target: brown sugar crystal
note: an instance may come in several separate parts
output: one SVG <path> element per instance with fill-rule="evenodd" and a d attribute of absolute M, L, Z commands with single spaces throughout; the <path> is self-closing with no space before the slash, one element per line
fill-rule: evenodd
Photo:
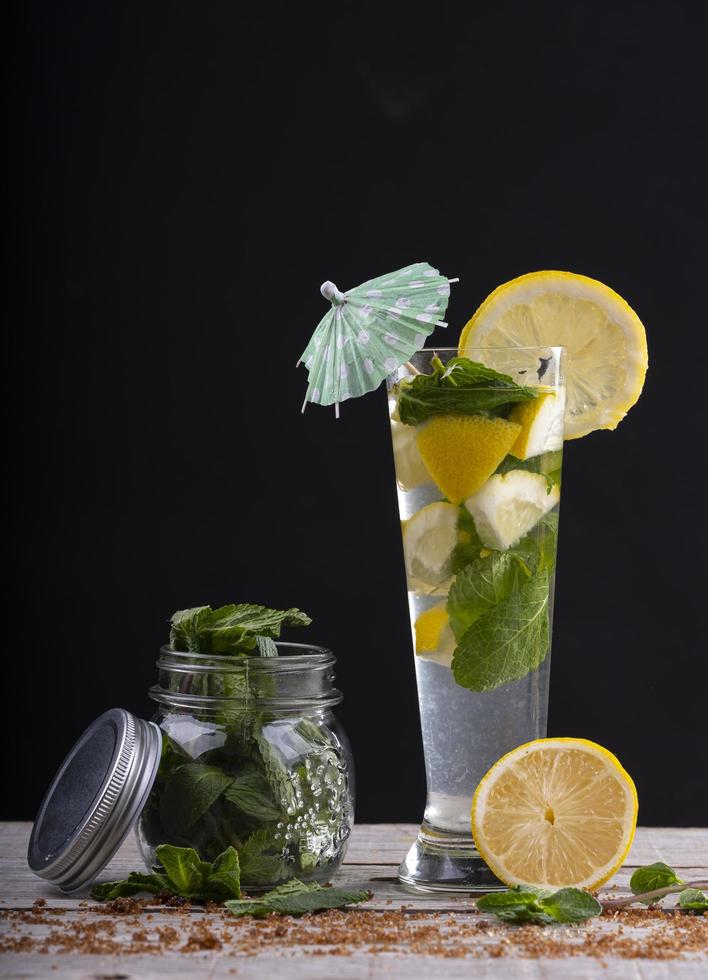
<path fill-rule="evenodd" d="M 470 909 L 457 914 L 412 912 L 399 909 L 328 911 L 299 918 L 272 915 L 263 919 L 235 918 L 219 907 L 208 911 L 160 906 L 158 912 L 151 900 L 117 899 L 112 902 L 71 911 L 49 908 L 41 900 L 30 909 L 0 911 L 0 952 L 57 954 L 80 953 L 99 955 L 162 954 L 187 955 L 210 952 L 233 957 L 254 956 L 266 951 L 287 956 L 346 956 L 358 951 L 372 954 L 393 952 L 401 956 L 430 956 L 444 958 L 560 958 L 584 956 L 604 961 L 610 958 L 668 960 L 708 952 L 708 916 L 652 908 L 614 910 L 586 924 L 575 926 L 512 925 L 489 919 Z"/>

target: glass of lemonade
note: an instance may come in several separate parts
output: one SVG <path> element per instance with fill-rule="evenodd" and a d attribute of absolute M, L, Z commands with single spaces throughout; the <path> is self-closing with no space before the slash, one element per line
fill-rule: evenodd
<path fill-rule="evenodd" d="M 399 870 L 400 881 L 417 888 L 461 891 L 488 890 L 499 884 L 476 850 L 470 828 L 470 811 L 475 788 L 490 766 L 514 747 L 546 734 L 551 632 L 565 405 L 562 347 L 469 349 L 464 350 L 422 349 L 388 379 L 389 404 L 427 781 L 427 801 L 420 833 Z"/>

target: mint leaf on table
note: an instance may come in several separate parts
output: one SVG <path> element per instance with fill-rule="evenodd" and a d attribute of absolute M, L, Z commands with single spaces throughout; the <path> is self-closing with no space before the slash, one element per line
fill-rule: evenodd
<path fill-rule="evenodd" d="M 176 611 L 171 618 L 170 646 L 176 651 L 218 654 L 248 654 L 255 650 L 262 656 L 272 656 L 278 652 L 272 643 L 262 642 L 258 639 L 273 640 L 278 638 L 283 626 L 308 626 L 312 619 L 298 609 L 278 610 L 255 604 L 229 604 L 213 610 L 209 605 Z"/>
<path fill-rule="evenodd" d="M 260 918 L 271 913 L 296 916 L 328 909 L 340 908 L 366 901 L 371 897 L 371 892 L 359 890 L 354 891 L 343 888 L 324 888 L 317 883 L 305 884 L 296 879 L 292 880 L 254 899 L 243 899 L 239 901 L 226 901 L 225 906 L 233 914 L 239 916 L 249 915 Z"/>
<path fill-rule="evenodd" d="M 157 872 L 150 874 L 135 872 L 131 872 L 126 879 L 118 881 L 104 882 L 95 885 L 91 891 L 91 897 L 98 901 L 106 901 L 121 897 L 127 897 L 146 892 L 155 894 L 171 890 L 171 886 L 167 876 Z"/>
<path fill-rule="evenodd" d="M 539 898 L 539 905 L 552 917 L 554 921 L 564 923 L 581 922 L 600 914 L 602 910 L 602 905 L 595 897 L 585 890 L 566 886 L 547 897 Z"/>
<path fill-rule="evenodd" d="M 211 862 L 202 861 L 197 851 L 192 848 L 164 844 L 157 847 L 156 856 L 159 863 L 164 869 L 173 887 L 177 894 L 188 896 L 195 895 L 201 891 L 204 884 L 212 871 L 212 866 Z"/>
<path fill-rule="evenodd" d="M 476 901 L 477 908 L 481 911 L 493 914 L 502 920 L 520 923 L 531 922 L 551 922 L 550 916 L 542 910 L 538 902 L 538 896 L 537 892 L 512 889 L 508 891 L 493 893 L 483 896 Z"/>
<path fill-rule="evenodd" d="M 157 849 L 157 858 L 161 866 L 152 874 L 131 872 L 125 880 L 97 884 L 90 893 L 94 899 L 101 901 L 143 893 L 159 893 L 166 892 L 192 899 L 221 901 L 241 898 L 238 853 L 231 846 L 212 862 L 202 861 L 195 849 L 178 847 L 171 845 L 159 845 Z"/>
<path fill-rule="evenodd" d="M 233 781 L 233 777 L 226 774 L 221 768 L 200 763 L 188 763 L 176 769 L 166 784 L 160 799 L 159 809 L 162 825 L 170 836 L 180 836 L 193 825 L 210 808 Z"/>
<path fill-rule="evenodd" d="M 542 570 L 476 619 L 460 639 L 453 655 L 452 667 L 454 678 L 459 685 L 473 691 L 487 691 L 524 676 L 539 666 L 546 657 L 549 644 L 548 603 L 549 595 L 549 576 L 547 570 Z"/>
<path fill-rule="evenodd" d="M 700 911 L 698 912 L 708 911 L 708 898 L 704 892 L 696 888 L 687 888 L 680 892 L 678 902 L 680 908 L 692 911 Z"/>
<path fill-rule="evenodd" d="M 600 914 L 603 906 L 589 892 L 575 888 L 563 888 L 554 892 L 540 889 L 519 887 L 503 892 L 488 894 L 477 900 L 477 907 L 480 911 L 492 913 L 502 920 L 519 923 L 533 922 L 546 924 L 557 923 L 579 923 Z"/>
<path fill-rule="evenodd" d="M 432 359 L 433 370 L 431 374 L 419 374 L 410 381 L 399 382 L 397 410 L 401 422 L 408 425 L 417 425 L 435 415 L 459 414 L 463 415 L 492 413 L 509 404 L 535 399 L 538 393 L 535 389 L 518 385 L 510 377 L 464 357 L 453 357 L 445 364 L 438 358 Z"/>
<path fill-rule="evenodd" d="M 677 876 L 674 870 L 663 862 L 656 863 L 636 869 L 633 873 L 630 880 L 630 889 L 633 894 L 637 895 L 676 885 L 682 885 L 683 881 Z M 638 899 L 646 904 L 650 904 L 658 899 L 650 898 L 646 900 Z"/>
<path fill-rule="evenodd" d="M 264 775 L 252 765 L 243 769 L 234 779 L 224 792 L 224 797 L 241 811 L 247 815 L 257 820 L 266 822 L 279 819 L 282 812 L 281 807 L 273 800 L 268 782 Z"/>
<path fill-rule="evenodd" d="M 516 555 L 510 552 L 494 552 L 484 558 L 478 557 L 468 563 L 457 575 L 450 589 L 447 604 L 447 609 L 450 625 L 459 642 L 465 633 L 480 616 L 509 596 L 524 573 L 522 562 Z"/>

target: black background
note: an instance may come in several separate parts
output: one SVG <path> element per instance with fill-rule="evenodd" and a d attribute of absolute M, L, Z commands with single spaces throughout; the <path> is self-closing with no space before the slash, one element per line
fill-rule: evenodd
<path fill-rule="evenodd" d="M 568 2 L 406 5 L 258 5 L 195 3 L 17 3 L 6 56 L 16 128 L 11 146 L 10 279 L 9 403 L 11 446 L 9 587 L 12 604 L 4 620 L 4 730 L 11 774 L 2 816 L 31 819 L 51 774 L 73 740 L 96 714 L 116 704 L 148 717 L 156 653 L 175 607 L 244 600 L 304 608 L 315 618 L 309 638 L 334 647 L 345 701 L 340 710 L 358 760 L 359 820 L 418 820 L 423 812 L 424 778 L 384 391 L 344 405 L 341 422 L 317 406 L 300 415 L 306 373 L 294 365 L 325 308 L 318 285 L 329 277 L 342 288 L 421 259 L 460 279 L 448 308 L 449 332 L 433 334 L 432 343 L 455 343 L 459 329 L 492 287 L 519 274 L 541 268 L 566 268 L 604 280 L 629 300 L 647 325 L 651 365 L 642 399 L 615 433 L 599 432 L 566 447 L 549 734 L 586 736 L 615 750 L 638 784 L 642 823 L 702 824 L 708 807 L 706 772 L 705 515 L 705 196 L 704 35 L 693 4 Z"/>

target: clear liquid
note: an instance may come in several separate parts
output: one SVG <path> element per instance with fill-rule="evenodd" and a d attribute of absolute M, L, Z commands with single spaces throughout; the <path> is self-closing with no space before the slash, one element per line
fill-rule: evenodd
<path fill-rule="evenodd" d="M 487 771 L 505 753 L 523 743 L 546 735 L 548 687 L 550 672 L 550 650 L 539 667 L 520 679 L 491 690 L 476 693 L 458 685 L 451 669 L 452 650 L 455 644 L 449 635 L 444 648 L 415 655 L 415 663 L 428 792 L 425 821 L 430 828 L 470 836 L 470 808 L 476 786 Z M 423 612 L 446 601 L 454 576 L 437 583 L 422 582 L 408 570 L 408 593 L 414 648 L 416 643 L 415 623 Z M 422 508 L 444 498 L 434 483 L 429 481 L 410 490 L 398 486 L 398 501 L 401 520 L 408 520 Z M 559 455 L 557 451 L 538 457 L 539 470 L 548 472 L 559 467 Z M 548 616 L 551 623 L 554 578 L 550 575 Z M 397 473 L 411 471 L 394 451 Z"/>
<path fill-rule="evenodd" d="M 448 666 L 416 656 L 415 662 L 428 791 L 425 819 L 431 827 L 462 834 L 469 834 L 471 800 L 477 784 L 493 763 L 512 748 L 545 734 L 547 715 L 547 694 L 551 657 L 546 657 L 540 668 L 521 679 L 491 691 L 473 692 L 459 686 Z M 411 596 L 414 607 L 417 600 Z"/>

